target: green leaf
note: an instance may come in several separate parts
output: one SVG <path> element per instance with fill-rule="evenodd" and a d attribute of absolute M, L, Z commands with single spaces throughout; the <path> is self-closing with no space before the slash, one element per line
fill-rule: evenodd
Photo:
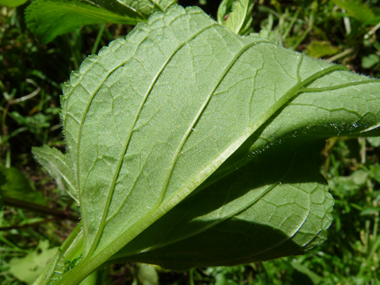
<path fill-rule="evenodd" d="M 349 16 L 366 24 L 377 24 L 380 19 L 380 15 L 379 14 L 375 14 L 374 9 L 370 7 L 365 3 L 361 1 L 353 0 L 333 0 L 333 1 L 336 5 L 342 9 L 344 9 L 348 16 Z"/>
<path fill-rule="evenodd" d="M 16 7 L 22 5 L 28 1 L 29 0 L 0 0 L 0 5 L 2 5 L 12 7 Z"/>
<path fill-rule="evenodd" d="M 307 45 L 306 50 L 307 55 L 308 55 L 315 58 L 321 58 L 321 57 L 333 55 L 339 52 L 340 48 L 332 46 L 332 44 L 328 41 L 318 41 L 314 40 L 309 44 Z"/>
<path fill-rule="evenodd" d="M 82 281 L 80 285 L 94 285 L 99 284 L 97 278 L 98 280 L 97 276 L 97 272 L 93 272 L 92 274 L 87 277 L 87 278 Z"/>
<path fill-rule="evenodd" d="M 34 281 L 43 270 L 50 260 L 56 253 L 58 248 L 57 247 L 49 249 L 49 243 L 48 239 L 43 241 L 40 241 L 37 247 L 34 251 L 29 252 L 26 256 L 21 258 L 15 257 L 10 260 L 9 265 L 9 270 L 17 279 L 31 285 Z"/>
<path fill-rule="evenodd" d="M 217 17 L 218 23 L 222 25 L 225 21 L 225 19 L 231 10 L 233 2 L 233 0 L 223 0 L 220 4 L 218 8 Z"/>
<path fill-rule="evenodd" d="M 236 34 L 244 35 L 250 33 L 250 27 L 252 20 L 252 11 L 254 4 L 252 0 L 223 0 L 219 7 L 217 17 L 218 15 L 218 23 L 225 26 Z"/>
<path fill-rule="evenodd" d="M 380 56 L 376 54 L 370 54 L 370 55 L 362 57 L 362 67 L 365 68 L 370 68 L 374 66 L 376 64 L 380 62 Z"/>
<path fill-rule="evenodd" d="M 130 261 L 138 261 L 157 264 L 166 268 L 181 270 L 193 267 L 216 266 L 227 266 L 271 259 L 289 255 L 302 254 L 305 250 L 327 239 L 325 231 L 330 225 L 332 220 L 330 213 L 334 202 L 327 190 L 326 180 L 318 172 L 320 163 L 317 151 L 322 147 L 323 143 L 315 146 L 308 144 L 299 149 L 299 145 L 290 145 L 286 147 L 268 151 L 256 157 L 247 165 L 185 200 L 147 229 L 112 258 L 113 262 Z"/>
<path fill-rule="evenodd" d="M 368 137 L 367 140 L 370 144 L 371 146 L 376 147 L 380 147 L 380 137 Z"/>
<path fill-rule="evenodd" d="M 132 0 L 119 0 L 119 1 L 122 5 L 130 7 L 139 13 L 140 13 L 147 19 L 150 15 L 156 11 L 159 11 L 164 12 L 172 5 L 178 2 L 176 1 L 178 0 L 138 0 L 140 1 Z M 94 2 L 98 5 L 105 5 L 102 0 L 87 0 L 93 2 Z M 107 4 L 111 6 L 108 2 Z"/>
<path fill-rule="evenodd" d="M 135 284 L 150 285 L 158 285 L 159 283 L 159 278 L 158 274 L 156 270 L 152 265 L 144 264 L 138 264 L 137 273 L 137 279 L 139 280 L 134 279 L 133 285 Z"/>
<path fill-rule="evenodd" d="M 360 212 L 360 216 L 369 215 L 377 215 L 380 211 L 380 206 L 378 207 L 371 207 L 367 208 Z"/>
<path fill-rule="evenodd" d="M 315 272 L 312 271 L 305 265 L 294 261 L 290 263 L 292 267 L 302 274 L 307 276 L 308 278 L 312 283 L 313 284 L 320 284 L 323 280 L 323 278 L 315 273 Z M 301 282 L 305 282 L 305 278 L 304 280 L 303 278 Z M 299 282 L 298 284 L 300 284 Z"/>
<path fill-rule="evenodd" d="M 107 22 L 134 25 L 141 21 L 145 21 L 149 15 L 156 11 L 164 11 L 177 0 L 163 0 L 155 1 L 151 0 L 139 1 L 126 0 L 122 1 L 112 0 L 107 1 L 95 0 L 87 0 L 83 2 L 76 0 L 37 0 L 27 7 L 25 14 L 26 22 L 29 29 L 40 39 L 42 43 L 47 43 L 53 40 L 57 36 L 74 30 L 85 25 L 103 23 Z"/>
<path fill-rule="evenodd" d="M 273 247 L 286 240 L 292 245 L 276 252 L 269 249 L 261 256 L 250 246 L 236 260 L 252 261 L 255 254 L 263 259 L 301 253 L 303 249 L 324 239 L 324 231 L 330 222 L 329 213 L 332 203 L 318 170 L 307 155 L 293 156 L 313 142 L 340 135 L 355 136 L 379 134 L 378 119 L 380 108 L 380 82 L 352 73 L 345 67 L 313 59 L 296 52 L 284 49 L 265 39 L 255 36 L 242 37 L 217 24 L 198 8 L 182 8 L 178 6 L 167 9 L 167 13 L 154 13 L 145 24 L 140 24 L 124 39 L 119 39 L 100 51 L 98 56 L 91 56 L 83 62 L 78 72 L 73 73 L 61 99 L 64 132 L 80 195 L 83 232 L 83 258 L 77 266 L 62 277 L 71 284 L 77 284 L 91 272 L 106 262 L 132 241 L 182 202 L 210 193 L 208 189 L 223 188 L 227 181 L 237 190 L 224 192 L 227 198 L 219 208 L 231 210 L 223 218 L 241 214 L 238 229 L 254 236 L 272 232 Z M 277 161 L 289 170 L 271 182 L 271 168 L 263 167 Z M 257 202 L 250 208 L 249 199 L 227 199 L 232 195 L 237 195 L 240 190 Z M 197 206 L 192 204 L 187 208 L 200 222 L 207 210 L 196 212 Z M 262 185 L 251 179 L 250 168 L 259 173 L 256 177 L 266 179 Z M 220 232 L 224 225 L 215 213 L 209 211 L 212 218 L 220 222 Z M 208 235 L 198 235 L 207 243 L 216 240 Z M 261 163 L 254 160 L 267 152 L 269 156 Z M 296 202 L 298 193 L 311 203 Z M 219 248 L 220 253 L 235 245 L 225 242 L 228 246 Z M 287 200 L 292 193 L 294 198 L 289 204 L 292 210 L 287 209 Z M 211 194 L 203 203 L 213 205 Z M 167 262 L 162 255 L 155 263 Z M 256 196 L 261 185 L 263 196 Z M 234 227 L 226 220 L 227 230 Z M 273 219 L 265 219 L 278 210 Z M 292 216 L 293 209 L 297 209 L 298 215 Z M 220 191 L 212 191 L 217 198 Z M 287 154 L 293 154 L 292 158 L 286 159 Z"/>
<path fill-rule="evenodd" d="M 36 190 L 34 186 L 30 181 L 21 171 L 16 168 L 10 167 L 12 168 L 6 168 L 0 164 L 0 175 L 5 177 L 6 182 L 1 186 L 1 189 L 3 197 L 15 199 L 38 204 L 42 205 L 46 205 L 46 203 L 44 195 Z"/>
<path fill-rule="evenodd" d="M 1 188 L 0 193 L 0 213 L 2 212 L 4 206 L 3 199 L 3 193 L 2 188 L 4 184 L 6 184 L 7 180 L 6 182 L 6 177 L 4 173 L 0 172 L 0 190 Z M 0 221 L 2 217 L 0 214 L 0 219 Z"/>
<path fill-rule="evenodd" d="M 74 172 L 70 167 L 71 163 L 67 160 L 68 156 L 63 154 L 55 148 L 51 148 L 47 146 L 45 146 L 38 148 L 31 148 L 36 160 L 44 167 L 55 180 L 60 190 L 64 191 L 68 194 L 79 204 L 79 195 L 78 191 L 75 187 L 75 183 Z"/>

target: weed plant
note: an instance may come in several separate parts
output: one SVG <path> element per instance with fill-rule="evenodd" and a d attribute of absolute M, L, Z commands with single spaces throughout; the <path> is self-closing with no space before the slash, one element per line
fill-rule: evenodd
<path fill-rule="evenodd" d="M 133 27 L 117 24 L 106 24 L 85 26 L 71 33 L 59 36 L 49 44 L 40 44 L 27 29 L 23 19 L 27 3 L 16 8 L 0 6 L 0 80 L 1 100 L 0 169 L 14 167 L 17 180 L 29 179 L 22 186 L 19 195 L 23 195 L 22 189 L 35 193 L 30 199 L 47 211 L 6 202 L 0 224 L 0 283 L 5 285 L 16 284 L 27 284 L 15 277 L 33 263 L 45 262 L 50 248 L 59 246 L 76 224 L 79 215 L 77 208 L 64 193 L 60 192 L 46 173 L 34 160 L 31 154 L 31 147 L 45 144 L 65 150 L 65 142 L 62 137 L 59 115 L 59 97 L 62 83 L 67 80 L 71 70 L 75 70 L 87 55 L 96 53 L 98 49 L 119 36 L 127 34 Z M 170 272 L 161 268 L 135 264 L 109 266 L 88 277 L 88 284 L 156 284 L 158 276 L 160 284 L 334 284 L 380 284 L 380 236 L 379 232 L 380 190 L 379 138 L 352 139 L 340 137 L 330 139 L 321 155 L 321 172 L 330 182 L 330 190 L 335 199 L 334 221 L 328 232 L 329 237 L 327 241 L 302 256 L 287 257 L 271 261 L 231 267 L 199 268 L 184 272 Z M 347 1 L 357 6 L 343 7 L 344 1 L 323 0 L 317 1 L 271 1 L 259 0 L 254 7 L 252 27 L 257 32 L 261 29 L 272 31 L 285 47 L 302 52 L 314 57 L 346 65 L 354 72 L 380 78 L 379 1 Z M 217 1 L 183 1 L 178 2 L 183 6 L 198 5 L 215 18 L 218 5 Z M 0 173 L 0 185 L 5 185 L 6 176 Z M 59 210 L 48 212 L 53 208 Z"/>

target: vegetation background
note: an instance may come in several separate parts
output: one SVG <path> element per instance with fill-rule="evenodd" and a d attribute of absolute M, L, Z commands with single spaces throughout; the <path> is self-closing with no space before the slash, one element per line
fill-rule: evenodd
<path fill-rule="evenodd" d="M 4 200 L 5 207 L 0 222 L 0 284 L 31 284 L 53 252 L 52 248 L 59 246 L 78 221 L 78 209 L 36 162 L 31 153 L 31 147 L 47 144 L 65 152 L 65 143 L 61 134 L 59 97 L 61 93 L 61 84 L 68 79 L 71 71 L 77 69 L 85 57 L 96 52 L 115 38 L 126 35 L 133 27 L 115 24 L 85 26 L 71 33 L 59 36 L 49 44 L 40 44 L 26 28 L 23 14 L 28 2 L 16 8 L 0 6 L 0 138 L 0 188 L 8 196 Z M 330 188 L 336 202 L 333 214 L 334 221 L 329 231 L 329 239 L 323 244 L 311 250 L 307 254 L 270 261 L 232 267 L 200 268 L 184 272 L 170 272 L 157 267 L 135 264 L 119 264 L 102 269 L 85 280 L 82 284 L 216 284 L 380 284 L 380 225 L 379 221 L 380 205 L 380 138 L 368 138 L 350 139 L 339 137 L 327 141 L 321 156 L 321 173 L 329 180 Z M 380 0 L 359 1 L 353 0 L 297 0 L 293 1 L 255 0 L 252 27 L 256 33 L 262 29 L 273 31 L 285 47 L 305 53 L 313 57 L 346 65 L 353 71 L 380 78 Z M 220 0 L 179 0 L 179 4 L 185 6 L 198 5 L 215 19 Z M 21 204 L 11 198 L 26 201 Z"/>

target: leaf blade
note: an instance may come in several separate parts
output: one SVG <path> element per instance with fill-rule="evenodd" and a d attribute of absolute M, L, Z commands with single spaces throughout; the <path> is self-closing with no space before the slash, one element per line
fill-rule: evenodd
<path fill-rule="evenodd" d="M 63 120 L 68 147 L 77 172 L 77 188 L 80 188 L 87 260 L 85 267 L 98 266 L 184 199 L 213 173 L 217 176 L 226 165 L 228 169 L 237 162 L 249 163 L 247 156 L 271 145 L 272 141 L 279 142 L 293 131 L 298 131 L 311 122 L 320 123 L 325 113 L 314 111 L 326 109 L 333 114 L 314 137 L 311 129 L 297 139 L 322 138 L 335 135 L 339 132 L 356 133 L 378 124 L 373 118 L 367 118 L 367 113 L 378 117 L 379 81 L 360 82 L 364 78 L 347 72 L 347 68 L 311 59 L 294 52 L 283 49 L 266 40 L 253 36 L 243 38 L 216 24 L 199 10 L 174 7 L 165 14 L 154 14 L 145 25 L 139 25 L 125 40 L 119 39 L 101 51 L 97 57 L 89 57 L 82 65 L 79 72 L 72 74 L 71 81 L 66 87 L 62 98 Z M 355 107 L 350 97 L 344 97 L 348 87 L 351 95 L 357 93 L 360 86 L 363 98 L 360 108 Z M 344 125 L 336 125 L 342 117 L 344 121 L 353 127 L 344 131 Z M 365 118 L 367 126 L 356 124 L 360 118 Z M 337 104 L 347 104 L 347 107 L 335 108 Z M 303 112 L 297 110 L 304 101 Z M 336 87 L 336 82 L 349 85 Z M 377 104 L 367 105 L 370 99 Z M 114 178 L 110 181 L 110 172 Z M 98 209 L 103 209 L 101 216 Z"/>
<path fill-rule="evenodd" d="M 302 254 L 307 248 L 320 243 L 326 238 L 325 232 L 332 220 L 331 215 L 333 200 L 327 189 L 326 180 L 318 173 L 319 163 L 318 153 L 323 143 L 287 146 L 287 153 L 279 149 L 261 155 L 248 165 L 182 202 L 135 239 L 112 258 L 112 262 L 134 261 L 158 264 L 166 268 L 181 270 L 202 266 L 228 266 L 282 257 L 287 255 Z M 296 178 L 302 175 L 302 181 Z"/>
<path fill-rule="evenodd" d="M 79 204 L 79 194 L 75 187 L 75 180 L 73 172 L 70 167 L 70 163 L 67 158 L 67 156 L 62 153 L 55 148 L 51 148 L 45 145 L 45 146 L 39 148 L 35 147 L 32 148 L 32 152 L 36 159 L 48 172 L 55 180 L 60 190 L 65 192 L 68 194 Z"/>

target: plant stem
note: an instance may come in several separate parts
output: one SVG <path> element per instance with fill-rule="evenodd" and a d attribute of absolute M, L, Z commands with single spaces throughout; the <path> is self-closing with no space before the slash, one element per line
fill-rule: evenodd
<path fill-rule="evenodd" d="M 41 205 L 23 201 L 7 197 L 3 197 L 3 201 L 6 206 L 11 206 L 28 210 L 30 211 L 54 216 L 59 217 L 62 219 L 67 219 L 75 221 L 78 221 L 79 217 L 68 212 L 58 210 Z"/>
<path fill-rule="evenodd" d="M 80 222 L 68 237 L 62 245 L 60 249 L 45 268 L 44 270 L 33 284 L 34 285 L 45 285 L 49 284 L 50 280 L 54 273 L 56 268 L 57 263 L 57 259 L 63 256 L 65 260 L 72 260 L 77 257 L 82 253 L 83 249 L 83 238 L 82 223 Z"/>
<path fill-rule="evenodd" d="M 309 23 L 308 27 L 298 40 L 291 48 L 291 49 L 295 50 L 303 41 L 311 30 L 312 30 L 313 26 L 314 18 L 314 13 L 310 15 L 309 19 Z"/>
<path fill-rule="evenodd" d="M 100 41 L 106 26 L 106 24 L 102 24 L 100 27 L 98 34 L 96 39 L 92 50 L 92 54 L 96 54 L 97 52 Z"/>
<path fill-rule="evenodd" d="M 333 56 L 324 60 L 324 61 L 329 62 L 333 62 L 343 57 L 344 57 L 354 51 L 354 48 L 350 48 L 345 50 L 344 51 Z"/>
<path fill-rule="evenodd" d="M 193 268 L 191 269 L 190 269 L 189 273 L 190 281 L 190 285 L 194 285 L 195 284 L 194 281 L 194 268 Z"/>
<path fill-rule="evenodd" d="M 0 231 L 6 231 L 14 229 L 21 229 L 31 227 L 33 227 L 50 222 L 60 220 L 65 218 L 56 217 L 54 218 L 50 218 L 37 222 L 27 224 L 23 225 L 14 226 L 6 227 L 0 227 Z"/>

